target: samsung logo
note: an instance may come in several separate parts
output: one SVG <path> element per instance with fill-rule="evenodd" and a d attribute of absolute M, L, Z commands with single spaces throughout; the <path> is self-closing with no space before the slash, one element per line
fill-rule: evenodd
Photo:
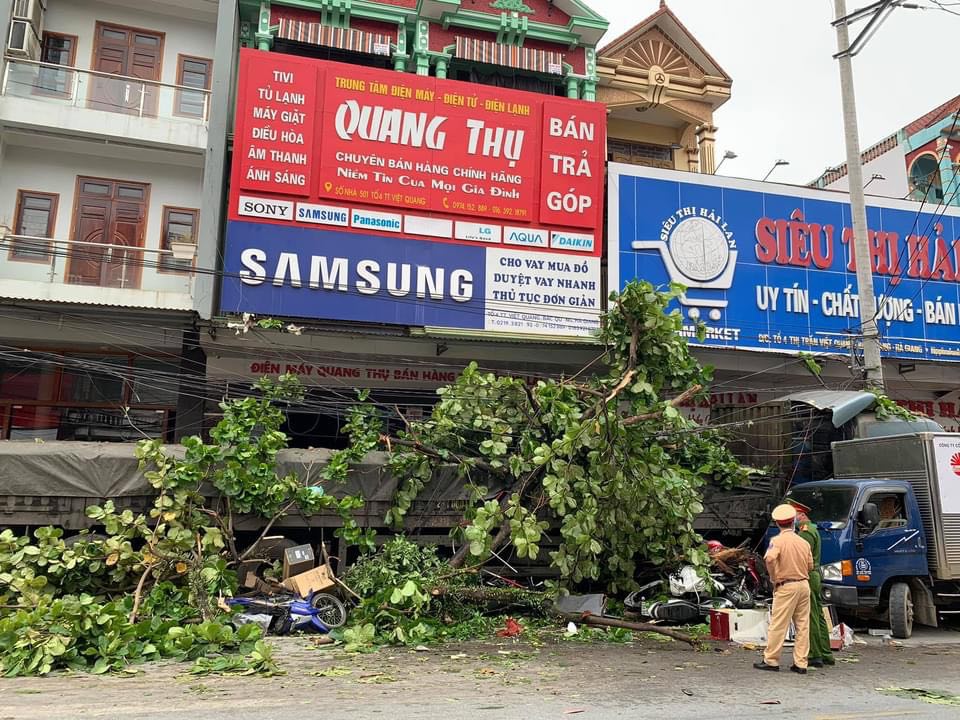
<path fill-rule="evenodd" d="M 301 222 L 345 227 L 349 225 L 350 214 L 347 209 L 334 206 L 303 203 L 298 203 L 296 217 L 297 221 Z"/>

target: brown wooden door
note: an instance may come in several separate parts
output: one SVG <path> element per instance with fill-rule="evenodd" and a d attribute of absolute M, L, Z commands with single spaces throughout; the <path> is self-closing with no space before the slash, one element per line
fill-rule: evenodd
<path fill-rule="evenodd" d="M 81 177 L 78 181 L 76 210 L 73 240 L 78 243 L 72 247 L 67 272 L 67 283 L 106 287 L 139 288 L 143 256 L 142 251 L 148 192 L 148 186 L 142 184 Z"/>
<path fill-rule="evenodd" d="M 162 59 L 163 35 L 120 26 L 98 24 L 94 52 L 94 70 L 112 75 L 125 76 L 116 78 L 98 76 L 94 78 L 90 106 L 101 110 L 135 115 L 156 116 L 158 99 L 158 88 L 154 85 L 136 82 L 133 78 L 156 81 L 160 79 Z"/>

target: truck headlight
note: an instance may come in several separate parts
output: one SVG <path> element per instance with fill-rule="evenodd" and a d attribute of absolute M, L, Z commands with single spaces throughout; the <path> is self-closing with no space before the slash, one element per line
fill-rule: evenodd
<path fill-rule="evenodd" d="M 833 563 L 821 566 L 820 570 L 823 581 L 842 581 L 843 578 L 841 562 Z"/>

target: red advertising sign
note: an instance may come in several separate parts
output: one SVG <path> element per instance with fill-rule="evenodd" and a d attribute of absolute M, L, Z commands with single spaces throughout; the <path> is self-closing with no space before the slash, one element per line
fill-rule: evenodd
<path fill-rule="evenodd" d="M 237 192 L 251 191 L 353 205 L 357 204 L 526 225 L 542 225 L 597 233 L 586 253 L 599 256 L 606 113 L 600 104 L 252 50 L 242 50 L 237 113 L 236 156 L 231 217 L 256 216 L 276 221 L 293 220 L 293 207 L 258 214 L 238 212 Z M 470 239 L 451 235 L 450 241 Z M 583 248 L 569 248 L 583 255 Z"/>
<path fill-rule="evenodd" d="M 270 63 L 249 63 L 246 78 L 249 96 L 245 105 L 243 122 L 238 122 L 238 129 L 243 128 L 238 136 L 240 185 L 246 189 L 302 196 L 312 195 L 314 132 L 318 117 L 317 68 L 302 63 L 286 61 L 281 57 Z"/>
<path fill-rule="evenodd" d="M 226 312 L 449 328 L 526 336 L 588 337 L 597 331 L 602 308 L 601 259 L 606 109 L 603 104 L 247 49 L 240 52 L 234 152 L 220 304 Z"/>

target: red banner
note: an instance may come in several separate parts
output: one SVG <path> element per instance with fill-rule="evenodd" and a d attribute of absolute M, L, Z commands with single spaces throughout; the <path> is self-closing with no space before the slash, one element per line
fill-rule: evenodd
<path fill-rule="evenodd" d="M 557 249 L 598 256 L 600 251 L 606 112 L 600 104 L 252 50 L 242 50 L 238 102 L 231 218 L 257 217 L 275 222 L 296 221 L 293 203 L 257 204 L 263 193 L 323 204 L 309 207 L 316 214 L 335 205 L 353 208 L 358 205 L 437 216 L 504 223 L 503 243 L 519 225 L 547 231 L 574 230 L 588 237 L 559 235 L 548 243 L 536 235 L 530 243 L 516 236 L 514 244 L 526 244 L 534 249 Z M 453 242 L 483 242 L 465 227 L 452 234 L 415 221 L 403 226 L 406 234 L 421 234 Z M 260 198 L 239 197 L 239 193 L 254 191 Z"/>
<path fill-rule="evenodd" d="M 246 101 L 242 106 L 244 117 L 237 127 L 242 129 L 235 144 L 240 162 L 240 186 L 246 189 L 301 196 L 313 195 L 312 183 L 314 132 L 318 117 L 317 69 L 313 66 L 286 60 L 280 55 L 268 63 L 251 62 L 246 67 Z"/>

